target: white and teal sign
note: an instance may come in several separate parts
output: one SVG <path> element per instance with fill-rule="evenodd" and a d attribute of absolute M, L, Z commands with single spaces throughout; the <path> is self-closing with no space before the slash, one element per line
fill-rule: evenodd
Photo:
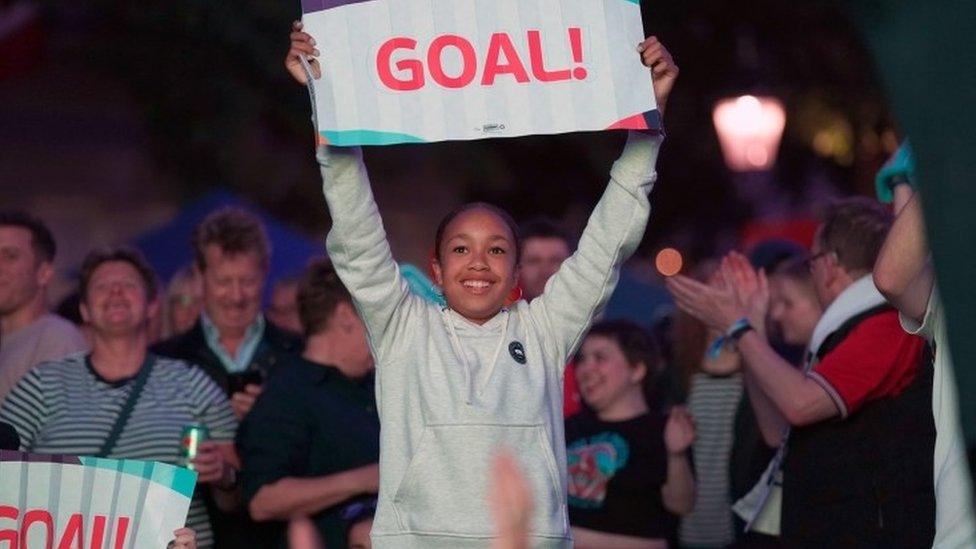
<path fill-rule="evenodd" d="M 312 83 L 312 100 L 320 141 L 338 145 L 412 143 L 612 129 L 658 129 L 660 125 L 649 72 L 643 65 L 636 48 L 644 37 L 638 0 L 329 0 L 302 0 L 304 29 L 316 39 L 323 75 Z"/>
<path fill-rule="evenodd" d="M 196 473 L 187 469 L 157 462 L 42 455 L 0 451 L 0 547 L 21 548 L 62 548 L 88 547 L 100 549 L 164 548 L 173 537 L 173 531 L 184 525 L 196 481 Z"/>

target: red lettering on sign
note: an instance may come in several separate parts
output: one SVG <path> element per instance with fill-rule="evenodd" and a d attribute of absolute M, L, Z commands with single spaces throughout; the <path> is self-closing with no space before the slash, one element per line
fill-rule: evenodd
<path fill-rule="evenodd" d="M 82 514 L 73 514 L 69 519 L 58 545 L 58 549 L 84 549 L 83 540 L 84 535 L 83 532 Z"/>
<path fill-rule="evenodd" d="M 381 82 L 388 88 L 399 91 L 410 91 L 419 89 L 424 86 L 424 74 L 422 62 L 415 59 L 401 60 L 396 63 L 396 68 L 400 71 L 409 72 L 411 76 L 406 79 L 397 78 L 391 71 L 390 63 L 394 52 L 402 49 L 414 51 L 417 42 L 411 38 L 397 37 L 389 40 L 380 47 L 377 55 L 376 66 Z"/>
<path fill-rule="evenodd" d="M 0 546 L 5 541 L 9 542 L 9 546 L 8 549 L 17 549 L 19 544 L 19 533 L 14 524 L 15 528 L 0 529 Z M 16 507 L 0 505 L 0 519 L 7 519 L 16 520 L 19 516 L 19 511 Z"/>
<path fill-rule="evenodd" d="M 428 50 L 427 58 L 429 71 L 433 80 L 446 88 L 455 89 L 464 87 L 471 83 L 477 71 L 477 62 L 474 48 L 471 43 L 462 37 L 454 35 L 443 35 L 432 41 Z M 462 67 L 461 73 L 456 77 L 447 76 L 443 70 L 442 61 L 443 50 L 448 47 L 454 47 L 461 53 L 462 59 L 461 63 Z"/>
<path fill-rule="evenodd" d="M 577 28 L 569 28 L 568 30 L 574 63 L 582 64 L 582 46 L 581 29 Z M 582 80 L 586 78 L 587 72 L 585 68 L 580 66 L 575 68 L 572 73 L 573 77 L 578 80 Z"/>
<path fill-rule="evenodd" d="M 123 549 L 130 519 L 127 517 L 119 517 L 117 521 L 116 526 L 115 549 Z"/>
<path fill-rule="evenodd" d="M 48 511 L 41 509 L 36 509 L 25 512 L 20 531 L 20 546 L 24 549 L 26 549 L 27 534 L 31 526 L 36 523 L 40 523 L 46 527 L 45 548 L 52 549 L 54 538 L 54 524 L 52 516 Z M 35 546 L 30 549 L 35 549 Z"/>
<path fill-rule="evenodd" d="M 529 30 L 527 34 L 529 49 L 530 63 L 533 76 L 538 80 L 544 82 L 553 82 L 571 79 L 571 73 L 569 69 L 550 71 L 546 70 L 544 63 L 540 31 L 534 30 Z"/>
<path fill-rule="evenodd" d="M 525 83 L 529 82 L 529 77 L 509 36 L 504 33 L 495 33 L 491 37 L 486 57 L 486 62 L 481 84 L 486 86 L 493 84 L 496 76 L 500 74 L 512 74 L 518 83 Z M 498 61 L 500 56 L 504 56 L 506 63 L 502 64 Z"/>
<path fill-rule="evenodd" d="M 39 523 L 44 526 L 46 535 L 44 545 L 45 549 L 51 549 L 57 539 L 57 549 L 85 549 L 84 515 L 77 513 L 70 516 L 60 536 L 56 537 L 54 521 L 49 511 L 42 509 L 34 509 L 24 513 L 19 529 L 15 528 L 0 529 L 0 549 L 34 549 L 41 546 L 36 543 L 27 548 L 28 533 L 32 526 Z M 106 515 L 94 515 L 90 549 L 103 549 L 105 539 L 107 520 Z M 132 517 L 122 516 L 117 518 L 115 525 L 115 536 L 114 549 L 124 549 Z M 0 505 L 0 519 L 18 520 L 19 508 Z M 3 542 L 10 542 L 6 546 Z"/>
<path fill-rule="evenodd" d="M 94 520 L 91 538 L 90 549 L 103 549 L 103 544 L 105 531 L 106 517 L 102 515 L 95 515 Z"/>
<path fill-rule="evenodd" d="M 457 35 L 441 35 L 432 40 L 426 51 L 426 68 L 420 58 L 410 57 L 395 62 L 396 70 L 408 73 L 408 77 L 394 75 L 391 65 L 394 54 L 399 50 L 416 51 L 417 41 L 406 37 L 397 37 L 389 39 L 380 46 L 376 59 L 376 67 L 381 83 L 387 88 L 397 91 L 415 91 L 425 86 L 425 69 L 433 81 L 446 88 L 457 89 L 471 85 L 478 73 L 478 56 L 475 48 L 469 40 Z M 583 80 L 587 78 L 588 73 L 584 66 L 581 28 L 568 28 L 570 50 L 575 67 L 556 70 L 546 69 L 540 30 L 528 30 L 526 36 L 532 77 L 541 82 L 554 82 L 574 79 Z M 479 83 L 484 86 L 492 86 L 499 75 L 511 74 L 517 83 L 526 83 L 531 80 L 523 62 L 509 34 L 499 32 L 492 34 L 484 58 L 484 69 Z M 454 76 L 445 73 L 443 58 L 446 48 L 455 48 L 460 55 L 461 72 Z"/>

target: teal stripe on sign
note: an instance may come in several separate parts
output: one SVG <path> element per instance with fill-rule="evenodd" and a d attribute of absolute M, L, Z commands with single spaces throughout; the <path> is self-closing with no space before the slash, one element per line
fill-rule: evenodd
<path fill-rule="evenodd" d="M 635 4 L 639 5 L 640 4 L 640 0 L 624 0 L 626 1 Z"/>
<path fill-rule="evenodd" d="M 393 132 L 386 132 L 370 130 L 343 130 L 339 131 L 331 130 L 325 130 L 320 133 L 330 144 L 340 146 L 367 145 L 386 145 L 404 143 L 425 143 L 423 139 L 412 135 Z"/>
<path fill-rule="evenodd" d="M 191 499 L 196 485 L 197 477 L 197 472 L 180 467 L 175 469 L 175 473 L 170 487 L 175 491 Z"/>
<path fill-rule="evenodd" d="M 134 476 L 141 478 L 149 478 L 147 471 L 146 462 L 135 460 L 122 460 L 122 472 Z"/>
<path fill-rule="evenodd" d="M 172 486 L 173 481 L 175 477 L 175 470 L 176 468 L 159 463 L 155 463 L 151 472 L 151 476 L 150 480 L 161 485 L 168 487 Z"/>
<path fill-rule="evenodd" d="M 92 457 L 81 457 L 80 459 L 85 466 L 114 471 L 118 472 L 122 470 L 122 463 L 120 460 Z"/>
<path fill-rule="evenodd" d="M 105 469 L 119 472 L 146 479 L 171 489 L 191 499 L 196 484 L 197 473 L 188 469 L 159 462 L 132 460 L 119 460 L 89 457 L 80 457 L 81 464 L 87 467 Z"/>

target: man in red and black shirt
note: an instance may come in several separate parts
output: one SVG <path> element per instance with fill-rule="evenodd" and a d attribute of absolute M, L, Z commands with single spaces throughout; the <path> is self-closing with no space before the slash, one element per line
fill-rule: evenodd
<path fill-rule="evenodd" d="M 762 332 L 769 299 L 765 276 L 752 270 L 743 256 L 733 253 L 722 262 L 723 283 L 710 287 L 680 276 L 667 282 L 680 307 L 726 334 L 725 343 L 736 344 L 744 359 L 747 390 L 765 439 L 781 447 L 756 493 L 754 518 L 773 500 L 767 496 L 782 472 L 781 540 L 789 547 L 930 547 L 934 533 L 934 494 L 931 475 L 935 432 L 931 412 L 931 356 L 924 341 L 901 330 L 896 310 L 890 308 L 874 285 L 870 274 L 891 222 L 891 214 L 875 201 L 856 197 L 836 203 L 827 212 L 817 232 L 808 263 L 819 300 L 825 308 L 809 346 L 804 370 L 795 369 L 772 350 Z"/>

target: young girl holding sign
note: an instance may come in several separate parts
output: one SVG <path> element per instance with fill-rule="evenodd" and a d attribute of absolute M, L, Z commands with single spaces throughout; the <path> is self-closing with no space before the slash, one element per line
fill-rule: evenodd
<path fill-rule="evenodd" d="M 333 223 L 326 242 L 334 266 L 353 297 L 367 329 L 376 364 L 377 398 L 381 421 L 380 491 L 372 538 L 375 547 L 484 547 L 494 534 L 487 500 L 490 463 L 498 448 L 507 447 L 518 459 L 536 500 L 529 531 L 533 547 L 570 547 L 572 542 L 567 519 L 566 457 L 562 416 L 563 366 L 614 289 L 620 264 L 631 255 L 643 236 L 650 210 L 647 196 L 656 177 L 654 168 L 661 137 L 631 132 L 623 153 L 611 170 L 611 179 L 582 236 L 577 251 L 550 280 L 543 295 L 529 303 L 521 300 L 506 308 L 504 303 L 518 280 L 519 246 L 517 228 L 508 214 L 488 204 L 468 204 L 447 215 L 437 229 L 432 268 L 448 306 L 441 308 L 412 295 L 394 262 L 358 148 L 319 147 L 317 156 L 322 172 L 324 192 Z M 652 69 L 657 106 L 662 112 L 679 70 L 665 47 L 652 36 L 637 46 L 644 64 Z M 318 55 L 314 40 L 296 22 L 285 66 L 300 83 L 307 84 L 300 57 Z M 317 78 L 319 66 L 314 60 L 310 68 Z"/>

